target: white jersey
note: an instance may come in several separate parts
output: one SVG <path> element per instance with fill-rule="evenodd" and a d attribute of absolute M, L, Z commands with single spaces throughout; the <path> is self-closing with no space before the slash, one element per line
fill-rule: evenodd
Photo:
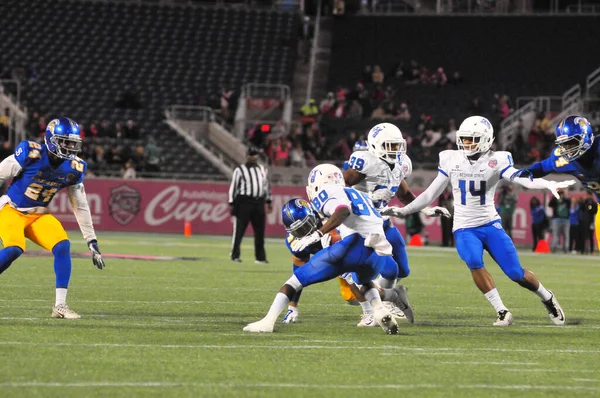
<path fill-rule="evenodd" d="M 357 151 L 352 154 L 348 162 L 348 167 L 354 169 L 367 177 L 353 187 L 363 192 L 372 193 L 381 189 L 385 189 L 389 191 L 391 197 L 395 196 L 401 181 L 409 176 L 412 172 L 412 163 L 409 157 L 405 154 L 403 154 L 399 163 L 392 168 L 387 162 L 367 151 Z M 388 202 L 383 201 L 379 201 L 374 206 L 379 209 L 386 207 Z"/>
<path fill-rule="evenodd" d="M 381 216 L 374 208 L 371 200 L 367 195 L 352 188 L 347 188 L 337 185 L 326 185 L 323 189 L 312 201 L 313 206 L 328 219 L 334 213 L 337 208 L 341 206 L 349 208 L 351 212 L 350 215 L 339 228 L 340 235 L 342 239 L 354 233 L 358 233 L 365 238 L 371 235 L 377 234 L 384 235 L 382 220 Z"/>
<path fill-rule="evenodd" d="M 454 202 L 454 221 L 453 230 L 477 227 L 491 222 L 500 219 L 495 207 L 494 196 L 498 183 L 506 170 L 512 169 L 513 161 L 510 153 L 503 151 L 494 152 L 490 150 L 475 161 L 470 160 L 458 150 L 447 150 L 439 153 L 439 171 L 450 179 L 452 187 Z"/>

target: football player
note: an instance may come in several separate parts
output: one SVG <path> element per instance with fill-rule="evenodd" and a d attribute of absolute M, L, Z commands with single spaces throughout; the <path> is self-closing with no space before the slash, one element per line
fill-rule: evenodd
<path fill-rule="evenodd" d="M 54 268 L 56 279 L 56 297 L 51 316 L 55 318 L 72 319 L 81 317 L 66 305 L 67 290 L 71 273 L 70 243 L 67 234 L 59 221 L 49 213 L 48 206 L 56 193 L 66 187 L 76 219 L 91 252 L 94 265 L 101 270 L 105 265 L 99 249 L 83 184 L 87 163 L 76 156 L 81 149 L 82 141 L 78 125 L 70 118 L 63 117 L 50 121 L 47 126 L 44 145 L 31 141 L 23 141 L 16 148 L 14 155 L 9 156 L 0 163 L 0 181 L 4 182 L 12 178 L 12 182 L 5 195 L 0 198 L 0 236 L 4 247 L 0 252 L 0 273 L 6 271 L 10 266 L 25 250 L 25 237 L 54 254 Z"/>
<path fill-rule="evenodd" d="M 552 173 L 562 173 L 574 176 L 590 191 L 594 193 L 597 201 L 600 201 L 600 142 L 594 140 L 593 128 L 587 119 L 581 116 L 572 115 L 561 121 L 556 128 L 557 138 L 555 142 L 557 146 L 552 152 L 550 157 L 516 173 L 514 177 L 521 177 L 540 178 Z M 596 215 L 596 237 L 600 248 L 600 210 Z"/>
<path fill-rule="evenodd" d="M 359 151 L 352 154 L 348 162 L 349 167 L 344 173 L 345 182 L 356 189 L 370 194 L 376 209 L 385 208 L 395 195 L 402 203 L 407 204 L 413 201 L 415 197 L 405 180 L 412 172 L 412 162 L 406 154 L 406 142 L 403 138 L 401 132 L 395 125 L 388 123 L 382 123 L 375 126 L 369 131 L 367 139 L 367 151 Z M 396 227 L 392 225 L 388 217 L 384 217 L 384 229 L 387 239 L 393 247 L 393 257 L 397 264 L 397 271 L 395 277 L 387 279 L 382 277 L 377 280 L 382 288 L 393 288 L 399 280 L 408 276 L 410 272 L 404 239 Z M 414 313 L 407 296 L 403 295 L 403 305 L 399 308 L 389 307 L 393 314 L 401 317 L 405 315 L 410 323 L 414 323 Z M 423 213 L 429 216 L 443 215 L 449 218 L 450 214 L 447 209 L 439 207 L 423 209 Z M 403 291 L 407 290 L 402 286 Z"/>
<path fill-rule="evenodd" d="M 295 270 L 293 274 L 281 288 L 265 317 L 258 321 L 247 325 L 243 330 L 249 332 L 272 332 L 277 318 L 297 293 L 307 286 L 332 279 L 346 272 L 352 272 L 354 281 L 361 285 L 361 291 L 373 308 L 376 321 L 388 334 L 395 334 L 399 331 L 395 319 L 382 304 L 380 294 L 388 301 L 400 301 L 397 289 L 388 289 L 380 293 L 372 280 L 379 274 L 385 256 L 391 256 L 392 247 L 385 238 L 380 215 L 373 207 L 372 201 L 367 195 L 352 188 L 346 188 L 342 173 L 336 166 L 329 164 L 321 164 L 312 170 L 308 178 L 307 194 L 314 208 L 329 219 L 326 223 L 309 235 L 293 241 L 291 247 L 293 251 L 300 252 L 311 245 L 320 241 L 324 235 L 339 227 L 341 240 L 312 256 L 308 262 Z"/>
<path fill-rule="evenodd" d="M 368 143 L 365 141 L 358 141 L 354 144 L 353 148 L 353 152 L 366 151 L 368 150 Z M 343 166 L 343 170 L 345 171 L 350 168 L 349 163 L 349 161 L 344 161 Z"/>
<path fill-rule="evenodd" d="M 547 311 L 552 322 L 556 325 L 564 325 L 565 315 L 553 293 L 545 288 L 531 271 L 522 268 L 514 244 L 504 230 L 494 204 L 494 194 L 500 178 L 510 179 L 517 171 L 513 166 L 512 155 L 508 152 L 490 150 L 494 139 L 492 125 L 486 118 L 479 116 L 471 116 L 464 120 L 456 134 L 458 150 L 444 150 L 439 155 L 439 172 L 435 180 L 419 197 L 403 208 L 393 207 L 382 210 L 382 214 L 397 216 L 405 216 L 423 209 L 442 193 L 449 182 L 451 184 L 454 198 L 454 220 L 453 229 L 458 254 L 471 271 L 474 282 L 497 312 L 497 319 L 492 325 L 497 326 L 510 326 L 513 321 L 513 316 L 502 301 L 491 276 L 484 267 L 483 250 L 487 250 L 494 260 L 508 277 L 523 287 L 535 293 L 541 300 Z M 548 189 L 558 198 L 557 190 L 571 186 L 575 181 L 570 181 L 559 183 L 542 179 L 514 178 L 514 182 L 531 189 Z"/>

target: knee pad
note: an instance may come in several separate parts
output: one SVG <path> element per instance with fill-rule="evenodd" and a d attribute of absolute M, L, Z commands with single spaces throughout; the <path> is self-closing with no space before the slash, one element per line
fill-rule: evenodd
<path fill-rule="evenodd" d="M 70 256 L 70 242 L 67 240 L 63 240 L 55 245 L 52 249 L 52 254 L 56 257 Z"/>
<path fill-rule="evenodd" d="M 301 282 L 300 282 L 296 276 L 297 275 L 293 275 L 284 283 L 292 287 L 297 292 L 301 291 L 303 287 Z"/>

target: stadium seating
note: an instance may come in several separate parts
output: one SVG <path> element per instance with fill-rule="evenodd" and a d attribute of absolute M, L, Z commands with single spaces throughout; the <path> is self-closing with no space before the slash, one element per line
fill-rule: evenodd
<path fill-rule="evenodd" d="M 137 122 L 144 136 L 153 135 L 162 146 L 169 142 L 168 151 L 186 146 L 185 142 L 162 123 L 164 111 L 171 104 L 199 105 L 202 97 L 209 105 L 218 106 L 222 86 L 238 91 L 245 83 L 254 82 L 291 84 L 295 65 L 297 22 L 295 14 L 275 11 L 189 6 L 164 6 L 147 3 L 140 4 L 59 0 L 4 0 L 0 6 L 0 23 L 4 38 L 0 40 L 1 68 L 28 67 L 34 65 L 40 78 L 27 84 L 24 90 L 24 99 L 29 108 L 50 114 L 62 113 L 87 124 L 105 119 L 116 123 L 131 119 Z M 171 151 L 186 159 L 185 169 L 194 172 L 212 170 L 201 157 L 191 150 Z M 117 103 L 127 92 L 139 102 L 137 109 L 116 107 Z"/>

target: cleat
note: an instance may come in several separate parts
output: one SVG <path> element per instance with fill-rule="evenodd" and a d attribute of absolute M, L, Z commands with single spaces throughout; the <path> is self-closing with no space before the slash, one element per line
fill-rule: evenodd
<path fill-rule="evenodd" d="M 404 314 L 409 323 L 412 324 L 414 323 L 414 314 L 413 309 L 410 304 L 408 299 L 406 286 L 400 285 L 393 289 L 398 293 L 398 299 L 394 303 Z"/>
<path fill-rule="evenodd" d="M 389 311 L 398 323 L 409 323 L 409 322 L 406 316 L 402 310 L 395 304 L 393 302 L 383 301 L 382 303 L 385 308 Z"/>
<path fill-rule="evenodd" d="M 231 261 L 240 263 L 243 261 L 239 258 L 231 258 Z"/>
<path fill-rule="evenodd" d="M 292 323 L 297 323 L 299 318 L 299 310 L 295 307 L 288 307 L 288 310 L 281 323 L 287 324 Z"/>
<path fill-rule="evenodd" d="M 373 313 L 365 314 L 364 312 L 361 316 L 361 320 L 357 325 L 357 327 L 375 327 L 379 326 L 375 318 Z"/>
<path fill-rule="evenodd" d="M 493 323 L 493 326 L 504 327 L 509 326 L 513 324 L 513 317 L 512 313 L 507 310 L 503 310 L 503 311 L 498 312 L 498 316 L 497 320 Z"/>
<path fill-rule="evenodd" d="M 259 321 L 252 323 L 249 324 L 243 328 L 243 331 L 247 332 L 258 333 L 273 333 L 274 326 L 272 323 L 268 322 L 263 319 Z"/>
<path fill-rule="evenodd" d="M 565 316 L 563 311 L 560 305 L 551 291 L 548 291 L 553 295 L 548 301 L 542 302 L 548 311 L 549 316 L 553 324 L 558 325 L 564 325 L 565 321 Z"/>
<path fill-rule="evenodd" d="M 269 261 L 267 260 L 255 260 L 255 262 L 253 263 L 258 264 L 269 264 Z"/>
<path fill-rule="evenodd" d="M 65 304 L 61 304 L 53 307 L 51 316 L 52 318 L 69 319 L 78 319 L 82 318 L 75 312 L 71 309 Z"/>
<path fill-rule="evenodd" d="M 357 300 L 349 300 L 345 302 L 347 303 L 347 304 L 351 306 L 360 306 L 360 302 Z"/>
<path fill-rule="evenodd" d="M 382 306 L 379 310 L 375 310 L 374 316 L 376 321 L 382 328 L 386 334 L 394 335 L 398 333 L 398 326 L 393 316 Z"/>

